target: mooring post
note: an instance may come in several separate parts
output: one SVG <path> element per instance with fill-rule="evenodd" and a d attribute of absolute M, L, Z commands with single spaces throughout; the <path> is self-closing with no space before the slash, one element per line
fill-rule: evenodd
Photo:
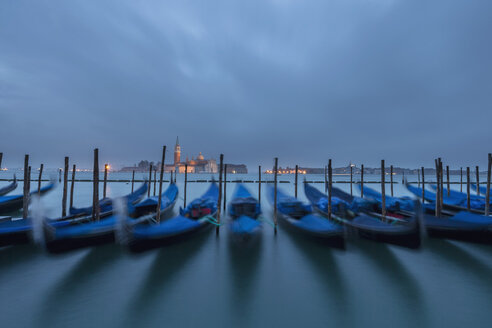
<path fill-rule="evenodd" d="M 444 187 L 443 189 L 444 183 L 444 181 L 443 166 L 441 158 L 439 158 L 439 164 L 440 182 L 440 205 L 439 210 L 441 215 L 442 211 L 443 205 L 443 197 L 444 191 L 443 193 Z"/>
<path fill-rule="evenodd" d="M 148 190 L 147 194 L 149 194 L 146 196 L 150 197 L 150 192 L 152 185 L 152 164 L 150 164 L 149 171 L 149 177 L 148 182 L 149 182 L 148 186 Z"/>
<path fill-rule="evenodd" d="M 298 165 L 296 165 L 295 168 L 295 197 L 297 200 L 298 194 Z"/>
<path fill-rule="evenodd" d="M 224 164 L 224 181 L 223 188 L 224 186 L 223 199 L 223 210 L 225 214 L 226 212 L 226 194 L 227 176 L 227 164 Z"/>
<path fill-rule="evenodd" d="M 279 158 L 275 157 L 274 162 L 274 228 L 275 234 L 277 231 L 277 183 L 278 163 L 278 159 Z"/>
<path fill-rule="evenodd" d="M 422 165 L 421 169 L 422 179 L 422 202 L 424 205 L 425 201 L 425 179 L 424 172 L 424 168 Z"/>
<path fill-rule="evenodd" d="M 460 167 L 460 192 L 463 192 L 463 169 L 464 168 Z"/>
<path fill-rule="evenodd" d="M 491 180 L 492 160 L 492 155 L 490 152 L 488 155 L 488 160 L 487 179 L 486 191 L 485 202 L 485 214 L 487 217 L 490 213 L 490 190 Z"/>
<path fill-rule="evenodd" d="M 41 163 L 40 167 L 38 179 L 38 186 L 37 191 L 38 195 L 40 194 L 41 184 L 42 176 L 44 165 L 42 164 Z"/>
<path fill-rule="evenodd" d="M 132 170 L 132 174 L 131 187 L 131 191 L 133 194 L 134 190 L 134 182 L 135 174 L 135 170 Z"/>
<path fill-rule="evenodd" d="M 92 217 L 93 221 L 99 221 L 100 216 L 99 197 L 99 174 L 98 153 L 98 148 L 97 148 L 95 149 L 94 150 L 94 157 L 93 178 L 93 202 Z"/>
<path fill-rule="evenodd" d="M 258 201 L 261 202 L 261 166 L 259 166 L 258 171 Z"/>
<path fill-rule="evenodd" d="M 107 192 L 106 193 L 107 187 L 108 170 L 108 164 L 105 164 L 104 167 L 104 172 L 103 189 L 103 198 L 106 198 Z"/>
<path fill-rule="evenodd" d="M 420 172 L 418 169 L 417 171 L 418 175 L 417 173 L 418 177 L 418 188 L 420 188 Z"/>
<path fill-rule="evenodd" d="M 0 170 L 2 166 L 1 167 L 2 164 L 3 154 L 4 153 L 0 152 Z"/>
<path fill-rule="evenodd" d="M 23 217 L 25 220 L 28 216 L 29 193 L 29 185 L 28 181 L 29 177 L 29 155 L 25 154 L 24 167 L 24 171 L 23 192 Z"/>
<path fill-rule="evenodd" d="M 162 198 L 162 187 L 164 170 L 165 154 L 166 150 L 166 146 L 163 146 L 162 155 L 162 157 L 160 169 L 159 188 L 158 200 L 157 211 L 156 219 L 159 224 L 160 221 L 161 212 Z"/>
<path fill-rule="evenodd" d="M 364 184 L 364 166 L 362 163 L 361 168 L 361 188 L 360 192 L 361 194 L 361 198 L 365 197 L 364 196 L 364 188 L 363 190 Z"/>
<path fill-rule="evenodd" d="M 61 167 L 58 171 L 59 175 L 59 183 L 61 183 L 62 179 L 62 170 Z"/>
<path fill-rule="evenodd" d="M 185 163 L 185 171 L 184 188 L 184 208 L 186 208 L 187 191 L 187 177 L 188 165 L 189 164 Z M 220 191 L 219 192 L 220 194 Z"/>
<path fill-rule="evenodd" d="M 170 182 L 171 184 L 174 183 L 173 176 L 173 172 L 171 169 L 170 176 Z"/>
<path fill-rule="evenodd" d="M 327 174 L 328 168 L 326 165 L 324 168 L 324 174 L 325 190 L 325 195 L 328 191 L 328 183 Z"/>
<path fill-rule="evenodd" d="M 327 170 L 328 172 L 328 218 L 331 219 L 332 217 L 332 182 L 333 184 L 332 177 L 332 160 L 330 159 L 329 158 Z"/>
<path fill-rule="evenodd" d="M 440 204 L 440 178 L 439 167 L 439 163 L 437 159 L 435 159 L 435 163 L 436 181 L 437 187 L 436 191 L 435 208 L 435 215 L 436 217 L 440 217 L 440 212 L 439 208 Z"/>
<path fill-rule="evenodd" d="M 447 164 L 446 168 L 447 184 L 447 195 L 449 198 L 450 194 L 450 176 L 449 167 Z"/>
<path fill-rule="evenodd" d="M 69 157 L 65 157 L 64 162 L 64 167 L 63 182 L 63 186 L 62 205 L 62 217 L 65 217 L 66 215 L 67 196 L 68 186 L 68 179 L 69 161 Z"/>
<path fill-rule="evenodd" d="M 75 178 L 76 170 L 76 166 L 74 163 L 73 166 L 71 181 L 70 197 L 69 210 L 73 207 L 74 189 Z"/>
<path fill-rule="evenodd" d="M 470 167 L 467 167 L 466 173 L 467 175 L 467 208 L 470 212 L 471 207 L 470 200 Z"/>
<path fill-rule="evenodd" d="M 156 196 L 156 192 L 157 176 L 157 164 L 154 168 L 154 183 L 153 192 L 153 196 Z"/>
<path fill-rule="evenodd" d="M 477 184 L 476 192 L 479 197 L 480 195 L 480 190 L 479 173 L 479 166 L 476 166 L 476 186 Z"/>
<path fill-rule="evenodd" d="M 383 160 L 381 160 L 381 185 L 382 203 L 382 217 L 385 222 L 386 220 L 386 212 L 385 201 L 386 203 L 385 196 L 385 161 Z"/>
<path fill-rule="evenodd" d="M 392 198 L 394 196 L 393 187 L 393 165 L 390 165 L 390 178 L 391 194 Z"/>
<path fill-rule="evenodd" d="M 222 188 L 223 168 L 223 161 L 224 155 L 220 153 L 219 177 L 219 192 L 217 210 L 217 219 L 216 234 L 219 234 L 220 220 L 222 195 Z"/>
<path fill-rule="evenodd" d="M 28 171 L 28 189 L 30 192 L 31 188 L 31 166 L 29 166 Z"/>
<path fill-rule="evenodd" d="M 350 165 L 350 194 L 352 197 L 353 193 L 353 167 L 351 163 Z"/>

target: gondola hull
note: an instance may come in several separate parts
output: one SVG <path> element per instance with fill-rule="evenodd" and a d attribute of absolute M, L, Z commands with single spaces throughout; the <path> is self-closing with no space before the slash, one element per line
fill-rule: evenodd
<path fill-rule="evenodd" d="M 289 221 L 292 220 L 289 216 L 282 213 L 278 211 L 279 225 L 285 230 L 292 234 L 299 235 L 307 239 L 312 240 L 316 242 L 329 247 L 343 250 L 346 248 L 345 241 L 345 233 L 335 231 L 330 233 L 326 232 L 319 232 L 302 229 Z"/>

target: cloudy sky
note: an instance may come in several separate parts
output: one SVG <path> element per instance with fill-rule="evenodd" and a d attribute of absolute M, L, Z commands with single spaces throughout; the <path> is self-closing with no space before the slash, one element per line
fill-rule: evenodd
<path fill-rule="evenodd" d="M 140 159 L 158 159 L 162 144 L 172 147 L 178 134 L 184 155 L 196 155 L 200 150 L 206 156 L 216 157 L 223 152 L 227 162 L 269 166 L 276 155 L 282 165 L 322 166 L 331 157 L 337 167 L 350 161 L 376 166 L 382 158 L 393 164 L 407 167 L 433 164 L 433 158 L 440 156 L 451 165 L 485 165 L 487 152 L 492 152 L 492 1 L 407 0 L 239 1 L 138 1 L 134 0 L 72 1 L 43 1 L 3 0 L 0 4 L 0 152 L 4 152 L 4 165 L 22 166 L 24 153 L 31 154 L 33 165 L 41 162 L 60 167 L 66 154 L 81 166 L 90 166 L 93 147 L 100 147 L 101 160 L 121 164 L 135 163 Z"/>

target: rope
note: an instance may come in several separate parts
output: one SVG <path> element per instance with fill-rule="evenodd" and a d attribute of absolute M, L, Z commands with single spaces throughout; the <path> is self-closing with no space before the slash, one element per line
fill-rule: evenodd
<path fill-rule="evenodd" d="M 225 224 L 221 223 L 217 223 L 219 222 L 213 217 L 208 215 L 206 216 L 205 216 L 199 219 L 200 222 L 207 221 L 210 223 L 211 223 L 217 226 L 221 226 Z"/>

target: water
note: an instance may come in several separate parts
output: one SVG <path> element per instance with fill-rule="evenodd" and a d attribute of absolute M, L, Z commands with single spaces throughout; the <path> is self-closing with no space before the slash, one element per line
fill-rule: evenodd
<path fill-rule="evenodd" d="M 271 227 L 265 224 L 261 241 L 256 247 L 244 250 L 231 246 L 226 228 L 222 228 L 218 239 L 213 231 L 184 243 L 139 255 L 132 255 L 114 244 L 57 256 L 47 255 L 34 246 L 7 247 L 0 250 L 0 316 L 3 327 L 197 327 L 266 327 L 273 326 L 296 327 L 373 327 L 380 326 L 417 327 L 490 327 L 490 309 L 492 305 L 492 247 L 441 240 L 426 240 L 423 249 L 416 251 L 365 241 L 350 242 L 346 251 L 333 250 L 290 234 L 280 228 L 276 237 Z M 50 216 L 61 215 L 61 186 L 41 199 L 44 210 Z M 91 201 L 92 184 L 81 182 L 76 184 L 75 206 L 89 206 Z M 130 184 L 109 183 L 108 196 L 119 196 L 130 192 Z M 188 202 L 205 191 L 209 184 L 191 183 L 188 187 Z M 264 199 L 265 187 L 262 194 L 262 204 L 265 216 L 270 217 L 272 209 Z M 394 192 L 399 195 L 408 194 L 399 183 Z M 293 183 L 286 183 L 279 186 L 293 193 Z M 190 180 L 207 178 L 211 175 L 190 175 Z M 230 200 L 234 184 L 228 184 L 227 195 Z M 323 176 L 311 176 L 307 180 L 323 180 Z M 247 184 L 253 192 L 257 192 L 257 184 Z M 181 174 L 178 183 L 182 197 L 183 188 Z M 109 177 L 125 177 L 129 175 L 113 173 Z M 293 176 L 284 176 L 280 180 L 293 181 Z M 23 191 L 21 182 L 14 194 Z M 256 174 L 242 178 L 254 179 Z M 174 211 L 183 203 L 181 198 Z M 349 185 L 337 185 L 347 190 Z M 300 197 L 304 198 L 303 190 L 299 190 Z M 233 180 L 240 175 L 229 175 Z"/>

